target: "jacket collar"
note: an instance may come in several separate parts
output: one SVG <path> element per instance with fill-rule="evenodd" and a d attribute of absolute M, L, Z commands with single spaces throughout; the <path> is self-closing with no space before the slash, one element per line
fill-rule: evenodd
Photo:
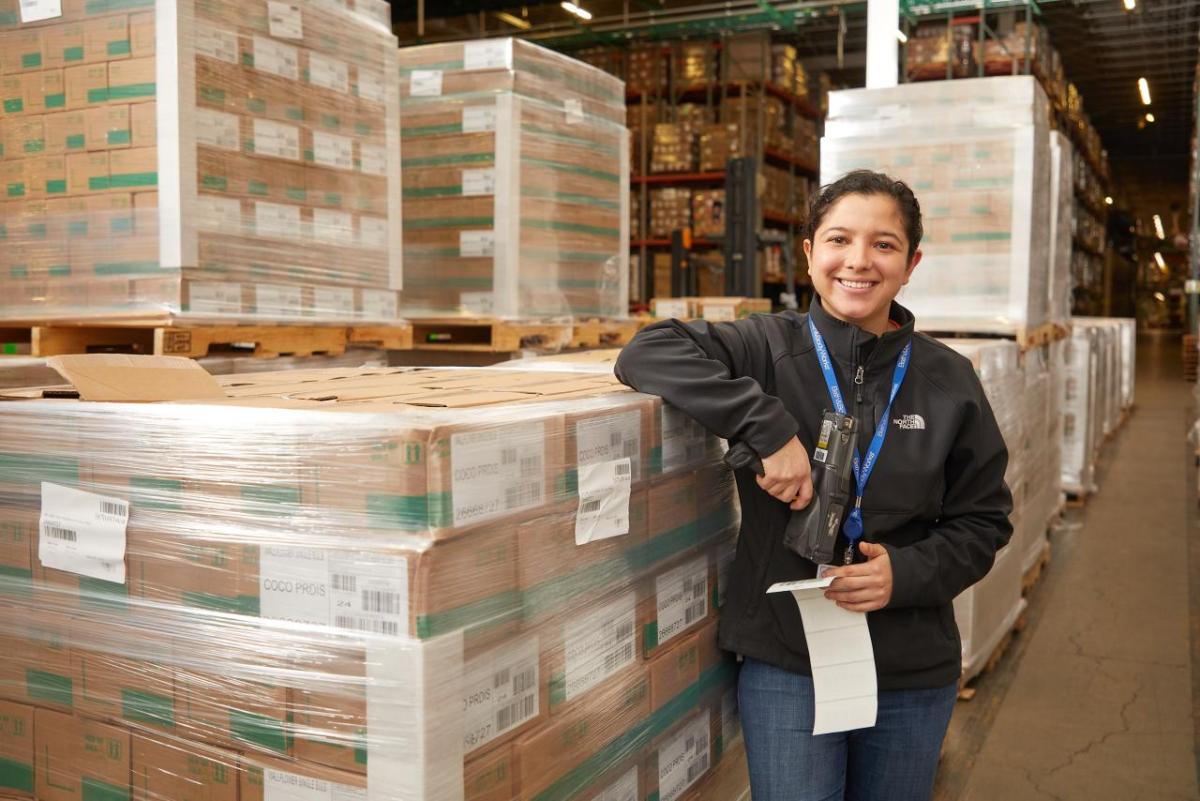
<path fill-rule="evenodd" d="M 864 330 L 853 324 L 838 319 L 824 310 L 819 296 L 815 296 L 808 312 L 825 341 L 834 359 L 852 368 L 865 363 L 868 357 L 873 368 L 894 365 L 905 345 L 911 340 L 915 325 L 915 318 L 911 312 L 895 301 L 890 304 L 889 319 L 899 324 L 899 328 L 890 329 L 881 336 L 877 336 Z"/>

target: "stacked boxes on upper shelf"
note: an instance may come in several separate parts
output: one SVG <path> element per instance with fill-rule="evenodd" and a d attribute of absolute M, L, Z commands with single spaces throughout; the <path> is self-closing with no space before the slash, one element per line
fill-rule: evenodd
<path fill-rule="evenodd" d="M 405 288 L 403 310 L 412 317 L 475 314 L 525 318 L 619 316 L 627 314 L 629 155 L 623 82 L 598 69 L 521 40 L 497 39 L 403 48 L 400 52 L 403 129 Z"/>
<path fill-rule="evenodd" d="M 185 0 L 168 8 L 147 0 L 124 3 L 66 2 L 42 16 L 37 2 L 0 17 L 0 94 L 3 100 L 0 223 L 1 316 L 11 319 L 184 315 L 274 319 L 394 319 L 400 282 L 399 102 L 395 47 L 385 3 L 369 0 L 333 5 L 307 0 L 294 3 Z"/>

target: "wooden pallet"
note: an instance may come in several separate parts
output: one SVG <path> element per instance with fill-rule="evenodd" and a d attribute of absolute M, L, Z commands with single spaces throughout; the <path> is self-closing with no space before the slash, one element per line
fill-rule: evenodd
<path fill-rule="evenodd" d="M 1022 580 L 1022 595 L 1027 596 L 1038 583 L 1041 579 L 1049 565 L 1051 557 L 1051 547 L 1049 542 L 1044 544 L 1042 551 L 1034 565 L 1024 572 Z"/>
<path fill-rule="evenodd" d="M 1065 499 L 1064 504 L 1066 508 L 1077 509 L 1084 507 L 1092 492 L 1086 489 L 1070 489 L 1064 488 Z"/>
<path fill-rule="evenodd" d="M 631 319 L 594 319 L 583 321 L 576 321 L 572 328 L 569 348 L 602 348 L 621 347 L 627 344 L 642 327 L 638 320 Z"/>
<path fill-rule="evenodd" d="M 413 333 L 413 350 L 496 353 L 513 352 L 528 348 L 556 351 L 570 345 L 573 327 L 571 323 L 531 322 L 514 321 L 491 318 L 441 318 L 437 319 L 419 319 L 411 321 Z"/>
<path fill-rule="evenodd" d="M 974 331 L 954 329 L 918 328 L 921 332 L 937 338 L 964 339 L 1015 339 L 1022 353 L 1067 338 L 1071 332 L 1067 327 L 1057 323 L 1049 322 L 1031 329 L 1018 326 L 1004 331 L 993 330 L 983 331 Z"/>
<path fill-rule="evenodd" d="M 958 700 L 963 701 L 973 700 L 977 692 L 976 687 L 972 686 L 981 677 L 989 674 L 995 670 L 1011 647 L 1015 638 L 1027 625 L 1027 612 L 1022 611 L 1012 626 L 1004 635 L 992 651 L 987 661 L 979 672 L 969 680 L 960 680 L 958 694 Z"/>
<path fill-rule="evenodd" d="M 391 325 L 368 326 L 306 325 L 198 325 L 176 324 L 151 327 L 126 325 L 118 326 L 82 326 L 48 325 L 19 328 L 0 328 L 0 342 L 28 342 L 30 355 L 44 357 L 69 354 L 112 353 L 170 355 L 194 358 L 231 353 L 266 358 L 281 356 L 341 355 L 349 347 L 370 347 L 402 350 L 412 347 L 412 328 L 407 322 Z"/>

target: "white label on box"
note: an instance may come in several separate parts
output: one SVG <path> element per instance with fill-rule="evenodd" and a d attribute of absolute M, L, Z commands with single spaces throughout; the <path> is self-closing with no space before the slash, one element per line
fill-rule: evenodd
<path fill-rule="evenodd" d="M 410 96 L 414 97 L 427 96 L 440 96 L 442 91 L 442 70 L 413 70 L 410 74 Z"/>
<path fill-rule="evenodd" d="M 349 95 L 350 86 L 349 75 L 349 65 L 345 62 L 325 56 L 316 52 L 309 52 L 309 82 L 314 85 Z"/>
<path fill-rule="evenodd" d="M 187 284 L 189 305 L 187 310 L 191 313 L 227 315 L 240 315 L 242 304 L 242 287 L 240 283 L 226 282 L 190 282 Z"/>
<path fill-rule="evenodd" d="M 460 242 L 459 249 L 461 257 L 491 257 L 494 253 L 494 232 L 490 230 L 479 230 L 475 231 L 460 231 L 459 238 Z"/>
<path fill-rule="evenodd" d="M 641 479 L 639 463 L 641 459 L 641 414 L 637 409 L 605 416 L 581 420 L 575 423 L 576 463 L 581 466 L 625 458 L 630 460 L 633 469 L 632 480 L 637 481 Z"/>
<path fill-rule="evenodd" d="M 255 36 L 253 40 L 254 67 L 260 70 L 293 80 L 298 79 L 298 53 L 295 47 L 277 42 L 267 37 Z"/>
<path fill-rule="evenodd" d="M 726 303 L 706 303 L 703 307 L 702 318 L 707 321 L 719 322 L 736 321 L 736 306 Z"/>
<path fill-rule="evenodd" d="M 328 209 L 314 208 L 312 212 L 313 216 L 313 238 L 319 241 L 334 244 L 354 244 L 354 235 L 353 218 L 351 213 Z"/>
<path fill-rule="evenodd" d="M 255 203 L 255 231 L 258 236 L 295 240 L 300 238 L 302 229 L 300 207 L 287 204 L 282 204 L 260 201 Z"/>
<path fill-rule="evenodd" d="M 195 111 L 195 131 L 198 144 L 234 151 L 240 150 L 239 131 L 239 119 L 237 115 L 213 110 L 201 107 L 197 107 Z"/>
<path fill-rule="evenodd" d="M 328 553 L 323 549 L 265 545 L 260 548 L 260 616 L 264 619 L 322 626 L 330 626 L 330 604 L 328 582 Z"/>
<path fill-rule="evenodd" d="M 331 552 L 325 549 L 282 546 L 263 546 L 260 556 L 260 616 L 264 619 L 338 628 L 394 636 L 406 635 L 408 631 L 408 561 L 403 557 L 378 554 L 347 552 Z"/>
<path fill-rule="evenodd" d="M 727 751 L 740 735 L 740 720 L 738 714 L 737 689 L 730 689 L 723 694 L 721 701 L 721 733 L 723 749 Z"/>
<path fill-rule="evenodd" d="M 389 231 L 387 219 L 362 215 L 359 217 L 360 239 L 361 246 L 371 248 L 386 248 L 388 244 L 388 237 Z"/>
<path fill-rule="evenodd" d="M 353 143 L 351 138 L 318 131 L 313 131 L 313 149 L 314 161 L 318 164 L 338 169 L 353 170 Z"/>
<path fill-rule="evenodd" d="M 494 311 L 494 294 L 491 292 L 464 292 L 460 294 L 460 303 L 464 311 L 478 315 L 491 315 Z"/>
<path fill-rule="evenodd" d="M 294 286 L 267 284 L 255 284 L 256 313 L 261 316 L 297 317 L 302 315 L 302 293 L 300 287 Z"/>
<path fill-rule="evenodd" d="M 658 749 L 658 776 L 660 801 L 675 801 L 707 772 L 709 765 L 710 720 L 706 709 Z"/>
<path fill-rule="evenodd" d="M 367 801 L 368 796 L 367 790 L 316 778 L 309 777 L 269 768 L 263 768 L 263 801 Z"/>
<path fill-rule="evenodd" d="M 328 287 L 314 287 L 314 315 L 318 317 L 336 317 L 348 319 L 354 317 L 354 294 L 352 289 Z"/>
<path fill-rule="evenodd" d="M 253 122 L 254 150 L 256 155 L 273 156 L 286 159 L 295 160 L 300 160 L 300 132 L 298 127 L 265 119 L 255 118 Z"/>
<path fill-rule="evenodd" d="M 492 69 L 512 69 L 512 38 L 499 39 L 474 42 L 468 42 L 464 44 L 463 70 Z"/>
<path fill-rule="evenodd" d="M 636 593 L 631 591 L 576 621 L 568 623 L 564 626 L 565 698 L 570 701 L 635 661 L 636 657 L 635 630 L 636 616 Z"/>
<path fill-rule="evenodd" d="M 238 199 L 201 195 L 196 198 L 194 209 L 195 213 L 194 219 L 199 229 L 210 231 L 218 231 L 237 234 L 241 233 L 243 221 L 241 203 Z"/>
<path fill-rule="evenodd" d="M 633 766 L 623 776 L 596 795 L 591 801 L 639 801 L 638 784 L 638 766 Z"/>
<path fill-rule="evenodd" d="M 129 517 L 129 503 L 124 500 L 83 491 L 47 482 L 41 482 L 41 510 L 39 522 L 39 558 L 43 566 L 117 583 L 125 583 L 126 530 Z"/>
<path fill-rule="evenodd" d="M 287 39 L 303 39 L 302 13 L 298 5 L 272 0 L 268 0 L 268 22 L 270 36 Z"/>
<path fill-rule="evenodd" d="M 654 306 L 654 313 L 657 318 L 666 319 L 672 318 L 679 319 L 688 319 L 688 302 L 684 299 L 656 299 Z"/>
<path fill-rule="evenodd" d="M 569 126 L 583 122 L 584 118 L 584 112 L 582 102 L 579 98 L 564 98 L 565 121 Z"/>
<path fill-rule="evenodd" d="M 368 174 L 382 177 L 387 175 L 388 162 L 387 157 L 387 149 L 381 146 L 360 143 L 360 163 L 362 172 Z"/>
<path fill-rule="evenodd" d="M 481 169 L 467 169 L 462 171 L 462 196 L 477 196 L 494 194 L 495 184 L 495 168 L 483 168 Z"/>
<path fill-rule="evenodd" d="M 463 110 L 462 129 L 464 133 L 490 132 L 496 130 L 496 109 L 494 105 L 465 107 Z"/>
<path fill-rule="evenodd" d="M 194 42 L 197 53 L 233 64 L 238 64 L 238 39 L 237 34 L 225 30 L 197 24 Z"/>
<path fill-rule="evenodd" d="M 361 293 L 363 317 L 370 319 L 376 319 L 391 320 L 396 318 L 398 314 L 397 298 L 395 292 L 383 290 L 372 290 L 362 289 Z"/>
<path fill-rule="evenodd" d="M 664 402 L 661 408 L 662 472 L 669 473 L 700 461 L 704 456 L 707 446 L 707 432 L 694 418 L 679 409 Z"/>
<path fill-rule="evenodd" d="M 373 102 L 384 103 L 386 98 L 385 85 L 381 74 L 358 67 L 358 95 L 362 98 Z"/>
<path fill-rule="evenodd" d="M 20 0 L 19 10 L 21 23 L 31 23 L 61 17 L 62 13 L 61 0 Z"/>
<path fill-rule="evenodd" d="M 456 526 L 536 507 L 545 503 L 545 423 L 538 422 L 494 427 L 451 435 L 451 450 L 453 521 Z"/>
<path fill-rule="evenodd" d="M 464 735 L 463 752 L 469 754 L 538 715 L 539 707 L 539 639 L 532 635 L 509 645 L 501 646 L 474 658 L 465 665 L 463 684 Z"/>
<path fill-rule="evenodd" d="M 658 629 L 658 645 L 663 645 L 692 625 L 702 620 L 707 615 L 708 569 L 707 556 L 701 556 L 656 577 L 656 594 Z"/>
<path fill-rule="evenodd" d="M 579 505 L 576 518 L 575 539 L 577 545 L 583 545 L 595 541 L 624 535 L 629 532 L 629 512 L 631 489 L 631 466 L 629 458 L 578 466 L 578 483 Z"/>

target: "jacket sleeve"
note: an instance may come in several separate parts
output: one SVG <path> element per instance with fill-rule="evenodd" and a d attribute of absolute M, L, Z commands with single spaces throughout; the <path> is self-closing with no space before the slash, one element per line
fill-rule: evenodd
<path fill-rule="evenodd" d="M 726 439 L 743 441 L 761 456 L 769 456 L 780 449 L 798 432 L 798 425 L 780 399 L 765 392 L 773 367 L 763 319 L 753 318 L 726 323 L 663 321 L 644 329 L 622 350 L 614 369 L 619 380 L 636 390 L 659 396 L 693 417 L 713 433 Z"/>
<path fill-rule="evenodd" d="M 985 576 L 992 566 L 997 552 L 1009 541 L 1013 530 L 1009 517 L 1012 510 L 1012 496 L 1004 480 L 1008 459 L 1008 452 L 992 411 L 977 377 L 972 372 L 973 390 L 966 403 L 958 434 L 945 465 L 945 489 L 941 518 L 929 531 L 928 538 L 907 546 L 887 546 L 893 573 L 893 589 L 889 607 L 934 606 L 948 603 L 965 589 Z"/>

